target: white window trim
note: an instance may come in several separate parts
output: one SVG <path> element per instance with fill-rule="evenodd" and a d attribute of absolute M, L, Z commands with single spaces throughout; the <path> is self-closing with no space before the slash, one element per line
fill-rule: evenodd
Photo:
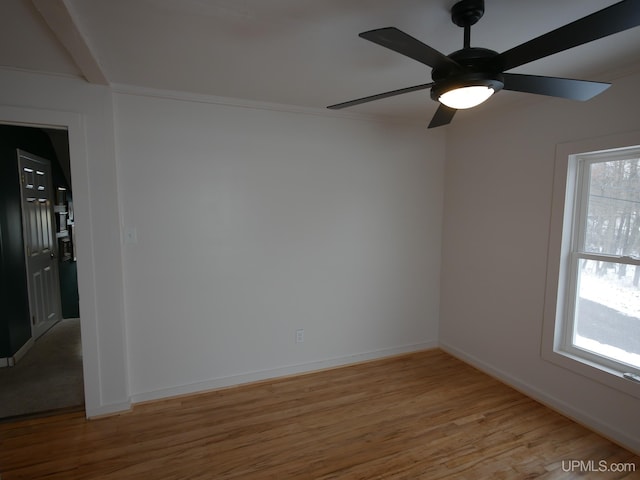
<path fill-rule="evenodd" d="M 582 352 L 578 356 L 562 344 L 563 335 L 561 329 L 566 328 L 566 324 L 563 320 L 567 307 L 568 289 L 572 284 L 568 281 L 571 263 L 569 257 L 573 240 L 571 236 L 573 219 L 572 213 L 579 199 L 576 195 L 576 177 L 579 155 L 584 153 L 618 149 L 640 144 L 640 131 L 627 133 L 557 145 L 554 176 L 548 254 L 547 271 L 541 351 L 542 358 L 562 367 L 638 398 L 640 398 L 640 384 L 623 377 L 623 372 L 604 364 L 597 356 L 590 358 Z"/>

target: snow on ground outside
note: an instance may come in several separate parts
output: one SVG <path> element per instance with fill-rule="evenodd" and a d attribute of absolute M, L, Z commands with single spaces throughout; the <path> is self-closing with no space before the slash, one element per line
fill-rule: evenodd
<path fill-rule="evenodd" d="M 601 276 L 596 275 L 591 268 L 582 269 L 580 281 L 580 297 L 601 304 L 640 321 L 640 288 L 633 286 L 634 267 L 627 267 L 627 275 L 620 280 L 613 269 L 608 271 L 607 275 Z M 575 344 L 577 346 L 596 353 L 640 368 L 640 352 L 629 352 L 611 345 L 603 344 L 595 340 L 576 335 Z M 595 262 L 589 261 L 590 267 Z"/>

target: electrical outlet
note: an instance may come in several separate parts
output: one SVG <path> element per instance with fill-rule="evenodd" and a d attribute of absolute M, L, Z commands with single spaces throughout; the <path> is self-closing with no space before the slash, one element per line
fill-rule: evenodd
<path fill-rule="evenodd" d="M 297 329 L 295 333 L 295 339 L 296 343 L 300 343 L 304 342 L 304 330 L 302 329 Z"/>

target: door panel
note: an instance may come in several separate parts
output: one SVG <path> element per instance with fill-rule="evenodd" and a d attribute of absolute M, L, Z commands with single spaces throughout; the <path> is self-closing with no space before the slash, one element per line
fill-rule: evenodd
<path fill-rule="evenodd" d="M 50 162 L 43 158 L 17 150 L 21 184 L 23 225 L 32 327 L 33 338 L 38 338 L 61 318 L 60 294 L 53 210 L 55 195 L 52 184 Z"/>

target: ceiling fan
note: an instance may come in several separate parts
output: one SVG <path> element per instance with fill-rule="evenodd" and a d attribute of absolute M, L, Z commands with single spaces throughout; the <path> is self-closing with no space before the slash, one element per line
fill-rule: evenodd
<path fill-rule="evenodd" d="M 358 36 L 411 58 L 432 68 L 432 82 L 391 91 L 329 106 L 328 109 L 340 109 L 376 100 L 425 89 L 431 88 L 431 98 L 441 103 L 430 123 L 429 128 L 445 125 L 451 122 L 457 110 L 469 108 L 479 105 L 501 89 L 552 96 L 585 101 L 608 89 L 610 84 L 606 83 L 564 78 L 507 73 L 511 69 L 554 54 L 640 25 L 640 0 L 624 0 L 538 37 L 499 54 L 489 49 L 470 46 L 470 28 L 484 15 L 484 0 L 461 0 L 451 7 L 451 16 L 453 23 L 464 28 L 464 46 L 461 50 L 445 55 L 394 27 L 389 27 L 367 31 Z"/>

